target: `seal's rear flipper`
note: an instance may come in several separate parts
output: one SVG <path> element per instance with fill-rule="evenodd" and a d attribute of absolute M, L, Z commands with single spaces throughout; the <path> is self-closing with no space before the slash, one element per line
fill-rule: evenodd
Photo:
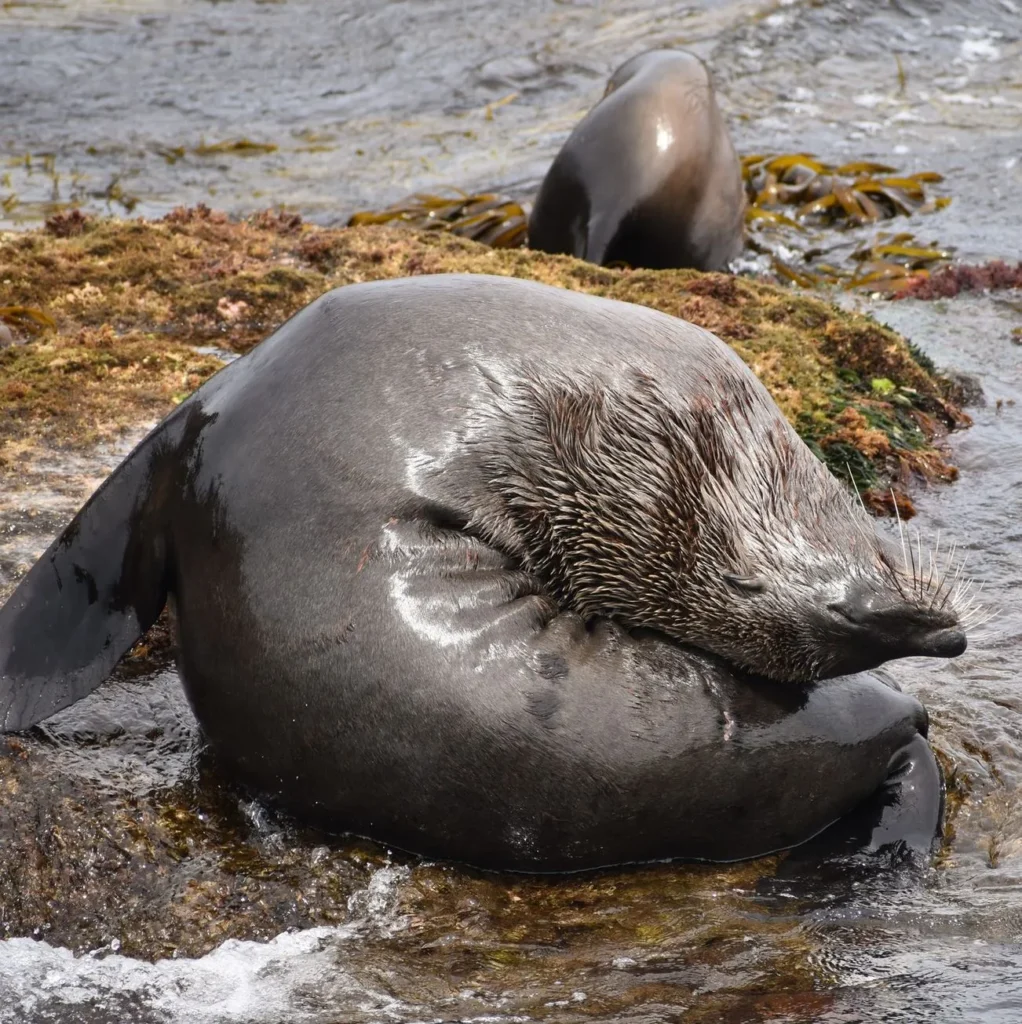
<path fill-rule="evenodd" d="M 159 614 L 167 598 L 165 534 L 146 512 L 152 487 L 152 447 L 146 440 L 131 454 L 92 497 L 21 582 L 0 613 L 0 733 L 25 729 L 77 701 L 98 686 Z"/>

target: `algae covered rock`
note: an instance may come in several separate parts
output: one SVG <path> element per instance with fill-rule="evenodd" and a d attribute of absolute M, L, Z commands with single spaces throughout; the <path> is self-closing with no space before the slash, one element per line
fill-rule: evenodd
<path fill-rule="evenodd" d="M 292 314 L 327 289 L 354 282 L 409 275 L 454 272 L 506 274 L 650 306 L 705 326 L 729 343 L 760 377 L 796 429 L 833 471 L 854 482 L 878 506 L 889 500 L 888 487 L 903 491 L 913 475 L 947 480 L 956 475 L 939 443 L 946 431 L 969 422 L 957 405 L 955 386 L 899 335 L 868 318 L 791 289 L 744 278 L 682 270 L 609 269 L 525 249 L 494 249 L 442 232 L 413 232 L 389 225 L 328 229 L 303 223 L 296 215 L 265 213 L 241 222 L 202 207 L 178 210 L 158 222 L 97 220 L 63 214 L 38 231 L 0 236 L 0 269 L 4 308 L 30 331 L 29 343 L 0 350 L 0 470 L 14 471 L 27 444 L 41 438 L 57 444 L 86 444 L 166 412 L 220 366 L 225 352 L 245 352 Z"/>
<path fill-rule="evenodd" d="M 359 281 L 456 271 L 511 275 L 654 307 L 707 327 L 732 346 L 766 384 L 786 416 L 834 472 L 853 481 L 879 506 L 890 484 L 903 490 L 914 474 L 948 480 L 955 475 L 939 440 L 967 419 L 956 405 L 954 386 L 900 336 L 874 321 L 786 288 L 721 274 L 600 268 L 568 257 L 484 246 L 444 232 L 415 232 L 379 224 L 331 230 L 308 225 L 293 215 L 269 213 L 238 222 L 200 207 L 155 222 L 96 220 L 65 213 L 38 231 L 0 236 L 0 318 L 20 342 L 0 348 L 0 487 L 15 494 L 40 452 L 87 448 L 163 415 L 235 354 L 247 351 L 293 313 L 329 288 Z M 35 935 L 80 950 L 116 943 L 125 952 L 148 957 L 203 953 L 228 937 L 270 937 L 285 928 L 351 922 L 354 899 L 386 857 L 370 844 L 339 843 L 275 818 L 220 783 L 168 661 L 172 640 L 164 620 L 144 638 L 106 686 L 25 737 L 0 737 L 0 936 Z M 551 899 L 558 928 L 576 926 L 573 908 L 595 882 L 546 889 L 546 883 L 475 881 L 477 904 L 505 922 L 509 943 L 535 937 L 537 926 L 521 902 Z M 419 868 L 398 901 L 410 917 L 407 941 L 421 945 L 440 934 L 445 920 L 460 921 L 464 893 L 451 893 L 443 868 Z M 636 875 L 635 929 L 648 927 L 644 886 L 655 878 L 659 900 L 664 898 L 662 874 Z M 692 869 L 682 877 L 696 888 L 729 869 Z M 754 878 L 772 867 L 762 862 L 732 870 Z"/>

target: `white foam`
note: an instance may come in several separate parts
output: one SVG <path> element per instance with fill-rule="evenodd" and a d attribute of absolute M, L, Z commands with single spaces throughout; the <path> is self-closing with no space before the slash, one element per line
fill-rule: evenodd
<path fill-rule="evenodd" d="M 967 61 L 982 61 L 997 60 L 1002 53 L 991 37 L 966 39 L 961 42 L 961 56 Z"/>
<path fill-rule="evenodd" d="M 346 944 L 370 931 L 391 933 L 404 927 L 404 919 L 393 914 L 397 884 L 408 875 L 408 868 L 386 867 L 375 871 L 366 889 L 349 899 L 349 908 L 363 915 L 343 926 L 319 927 L 280 935 L 266 943 L 230 940 L 200 959 L 176 958 L 149 963 L 100 950 L 76 957 L 71 951 L 23 937 L 0 942 L 0 1023 L 13 1024 L 35 1020 L 76 1020 L 75 1011 L 117 1012 L 119 1007 L 143 1008 L 158 1019 L 169 1019 L 178 1024 L 274 1024 L 285 1019 L 291 1024 L 316 1024 L 337 1021 L 343 1013 L 371 1014 L 374 1020 L 407 1020 L 411 1008 L 386 993 L 374 989 L 345 969 L 343 961 Z"/>

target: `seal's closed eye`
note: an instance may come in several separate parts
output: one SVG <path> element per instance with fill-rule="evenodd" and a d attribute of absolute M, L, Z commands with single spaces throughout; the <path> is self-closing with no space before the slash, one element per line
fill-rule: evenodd
<path fill-rule="evenodd" d="M 729 573 L 724 573 L 723 576 L 725 582 L 738 591 L 746 593 L 761 593 L 766 590 L 766 584 L 765 580 L 759 577 L 751 576 L 741 576 Z"/>

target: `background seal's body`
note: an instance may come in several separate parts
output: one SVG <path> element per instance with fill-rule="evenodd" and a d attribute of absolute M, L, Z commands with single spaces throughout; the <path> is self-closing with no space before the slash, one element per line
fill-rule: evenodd
<path fill-rule="evenodd" d="M 702 270 L 721 270 L 743 250 L 745 195 L 739 161 L 716 101 L 709 73 L 698 57 L 684 51 L 656 50 L 638 55 L 619 67 L 609 81 L 606 94 L 575 128 L 553 162 L 541 186 L 529 221 L 529 244 L 533 249 L 573 255 L 598 264 L 623 263 L 648 268 L 690 267 Z"/>

